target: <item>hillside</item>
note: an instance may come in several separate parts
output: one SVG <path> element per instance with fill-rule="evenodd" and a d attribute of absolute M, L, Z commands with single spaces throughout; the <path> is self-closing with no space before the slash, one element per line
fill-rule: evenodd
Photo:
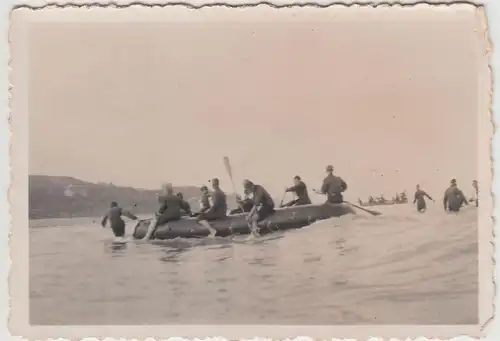
<path fill-rule="evenodd" d="M 121 187 L 106 183 L 91 183 L 70 177 L 60 176 L 29 175 L 29 219 L 54 218 L 81 217 L 91 217 L 100 216 L 105 212 L 111 201 L 116 201 L 124 208 L 130 209 L 134 214 L 150 214 L 158 209 L 157 195 L 160 191 L 139 189 L 128 187 Z M 175 187 L 175 192 L 182 192 L 191 205 L 195 212 L 198 208 L 199 187 L 191 186 Z M 234 196 L 228 195 L 228 202 L 230 206 L 234 205 Z"/>

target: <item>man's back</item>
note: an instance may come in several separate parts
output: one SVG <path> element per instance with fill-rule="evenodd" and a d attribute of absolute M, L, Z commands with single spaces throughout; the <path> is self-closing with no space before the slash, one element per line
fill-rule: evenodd
<path fill-rule="evenodd" d="M 262 204 L 274 208 L 274 202 L 272 198 L 265 188 L 260 185 L 254 185 L 253 194 L 253 199 L 254 205 L 258 206 Z"/>
<path fill-rule="evenodd" d="M 177 215 L 175 214 L 181 215 L 182 199 L 177 196 L 173 194 L 167 194 L 159 197 L 159 201 L 161 205 L 159 212 L 161 214 L 172 214 Z"/>
<path fill-rule="evenodd" d="M 213 203 L 213 205 L 211 209 L 215 214 L 220 215 L 226 215 L 227 211 L 227 201 L 226 194 L 220 189 L 215 189 L 212 195 Z"/>
<path fill-rule="evenodd" d="M 298 204 L 302 204 L 302 205 L 311 203 L 308 193 L 307 187 L 305 183 L 301 180 L 298 184 L 291 187 L 286 190 L 295 192 L 298 198 Z"/>
<path fill-rule="evenodd" d="M 346 190 L 347 189 L 347 185 L 342 178 L 339 177 L 332 174 L 330 174 L 323 180 L 322 192 L 328 194 L 333 194 L 340 193 Z"/>
<path fill-rule="evenodd" d="M 120 207 L 116 206 L 108 209 L 108 211 L 106 215 L 112 225 L 113 224 L 122 221 L 123 219 L 121 218 L 122 214 L 122 210 Z"/>
<path fill-rule="evenodd" d="M 459 209 L 464 201 L 466 201 L 464 196 L 461 190 L 455 186 L 449 186 L 451 187 L 447 188 L 444 194 L 444 200 L 448 207 L 448 208 L 455 209 Z"/>

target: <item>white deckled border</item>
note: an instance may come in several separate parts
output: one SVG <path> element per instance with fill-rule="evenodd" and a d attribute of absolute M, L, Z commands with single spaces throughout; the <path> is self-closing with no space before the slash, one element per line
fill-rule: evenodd
<path fill-rule="evenodd" d="M 492 302 L 494 285 L 492 281 L 493 253 L 491 218 L 493 210 L 493 202 L 491 193 L 480 193 L 479 223 L 480 299 L 480 324 L 463 326 L 281 326 L 266 325 L 200 326 L 195 325 L 143 326 L 29 326 L 28 321 L 28 244 L 27 186 L 28 144 L 27 116 L 28 110 L 26 72 L 27 47 L 26 42 L 27 22 L 37 20 L 65 20 L 69 21 L 84 20 L 82 11 L 92 12 L 95 20 L 111 20 L 106 15 L 111 11 L 117 12 L 112 21 L 171 20 L 233 20 L 261 20 L 279 20 L 282 12 L 307 14 L 314 18 L 314 11 L 322 10 L 316 7 L 271 9 L 267 4 L 256 7 L 233 9 L 221 7 L 205 7 L 195 10 L 184 6 L 150 7 L 136 5 L 128 8 L 106 8 L 95 6 L 84 9 L 68 7 L 64 9 L 52 7 L 36 12 L 26 9 L 19 9 L 14 12 L 11 30 L 12 52 L 17 57 L 12 61 L 10 81 L 13 85 L 11 107 L 12 113 L 11 130 L 16 133 L 11 136 L 11 162 L 12 172 L 10 197 L 12 220 L 10 254 L 13 261 L 10 278 L 11 308 L 11 318 L 9 325 L 11 333 L 30 340 L 51 338 L 80 339 L 86 337 L 96 337 L 103 339 L 109 336 L 130 339 L 164 339 L 172 335 L 177 335 L 191 339 L 219 335 L 231 340 L 249 338 L 259 335 L 274 339 L 281 339 L 303 335 L 316 339 L 344 338 L 366 340 L 374 336 L 401 339 L 411 338 L 447 339 L 461 335 L 479 337 L 483 335 L 482 327 L 489 321 L 493 313 Z M 478 146 L 478 179 L 480 183 L 492 185 L 490 161 L 490 146 L 493 129 L 489 115 L 489 99 L 490 73 L 486 62 L 478 90 L 484 100 L 478 110 L 479 141 Z M 482 10 L 477 11 L 481 23 L 477 34 L 486 35 L 486 21 Z M 347 7 L 336 5 L 342 11 L 364 10 L 362 6 Z M 44 6 L 45 1 L 31 1 L 31 6 Z M 231 4 L 257 3 L 238 0 Z M 197 7 L 202 1 L 190 1 Z M 53 1 L 60 5 L 68 2 Z M 63 19 L 60 15 L 60 11 L 65 11 Z M 76 5 L 85 1 L 73 1 Z M 317 4 L 327 4 L 325 0 Z M 444 10 L 448 6 L 438 6 Z M 142 3 L 154 3 L 146 0 Z M 453 1 L 441 1 L 448 4 Z M 490 56 L 484 55 L 486 61 Z"/>

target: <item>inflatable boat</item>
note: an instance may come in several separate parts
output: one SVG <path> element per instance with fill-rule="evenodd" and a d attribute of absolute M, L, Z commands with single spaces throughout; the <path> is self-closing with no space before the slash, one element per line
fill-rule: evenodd
<path fill-rule="evenodd" d="M 355 214 L 354 208 L 347 204 L 330 204 L 326 203 L 319 205 L 315 204 L 282 208 L 277 208 L 273 214 L 259 223 L 260 230 L 260 234 L 265 234 L 276 231 L 301 228 L 309 225 L 316 221 L 328 219 L 334 217 L 339 217 L 348 214 Z M 203 226 L 198 223 L 195 218 L 187 217 L 177 221 L 173 221 L 158 227 L 152 238 L 161 240 L 179 238 L 201 238 L 209 236 L 209 231 Z M 247 212 L 242 214 L 230 215 L 223 219 L 210 222 L 210 225 L 217 231 L 216 236 L 224 237 L 235 234 L 250 234 L 250 229 L 246 220 Z M 133 234 L 134 239 L 142 239 L 146 234 L 152 219 L 145 219 L 139 221 L 135 227 Z"/>

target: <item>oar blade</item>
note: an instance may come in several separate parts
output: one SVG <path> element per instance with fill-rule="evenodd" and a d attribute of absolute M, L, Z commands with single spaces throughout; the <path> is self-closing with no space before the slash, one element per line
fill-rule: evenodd
<path fill-rule="evenodd" d="M 232 179 L 233 175 L 232 177 L 232 169 L 231 167 L 229 158 L 226 155 L 224 158 L 224 165 L 226 169 L 226 171 L 227 171 L 230 178 Z"/>
<path fill-rule="evenodd" d="M 382 214 L 381 212 L 369 210 L 359 206 L 351 203 L 347 201 L 343 201 L 346 203 L 356 208 L 366 212 L 374 216 L 378 216 Z"/>

